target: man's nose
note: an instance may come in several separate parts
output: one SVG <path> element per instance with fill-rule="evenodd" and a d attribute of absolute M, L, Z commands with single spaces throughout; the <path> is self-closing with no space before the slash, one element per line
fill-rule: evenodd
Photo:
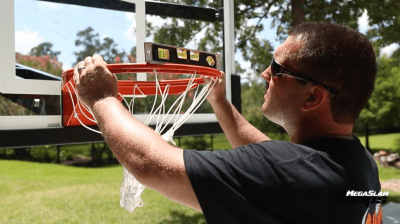
<path fill-rule="evenodd" d="M 271 77 L 271 70 L 270 65 L 267 69 L 262 72 L 261 77 L 267 81 L 268 82 L 270 81 Z"/>

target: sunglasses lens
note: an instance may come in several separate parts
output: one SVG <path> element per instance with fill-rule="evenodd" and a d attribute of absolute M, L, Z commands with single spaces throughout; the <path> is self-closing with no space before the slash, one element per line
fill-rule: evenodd
<path fill-rule="evenodd" d="M 280 72 L 280 67 L 273 59 L 270 66 L 271 66 L 271 73 L 274 78 L 279 70 Z"/>

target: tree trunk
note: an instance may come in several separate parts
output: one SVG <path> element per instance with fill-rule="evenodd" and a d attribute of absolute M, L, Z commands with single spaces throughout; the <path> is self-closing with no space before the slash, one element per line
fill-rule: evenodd
<path fill-rule="evenodd" d="M 91 153 L 92 161 L 92 165 L 95 166 L 96 162 L 96 154 L 97 150 L 94 143 L 92 143 L 91 146 Z"/>
<path fill-rule="evenodd" d="M 213 151 L 214 150 L 213 145 L 213 135 L 211 135 L 211 151 Z"/>
<path fill-rule="evenodd" d="M 305 18 L 304 8 L 305 4 L 305 0 L 291 0 L 292 10 L 292 15 L 293 27 L 297 25 L 306 21 Z"/>
<path fill-rule="evenodd" d="M 30 158 L 30 153 L 28 149 L 29 148 L 15 148 L 14 151 L 14 155 L 17 160 L 24 160 L 28 161 Z"/>
<path fill-rule="evenodd" d="M 368 123 L 366 123 L 365 126 L 365 138 L 366 136 L 365 140 L 366 148 L 369 152 L 371 152 L 369 144 L 369 130 Z"/>
<path fill-rule="evenodd" d="M 108 154 L 108 158 L 109 164 L 111 164 L 113 159 L 112 157 L 113 157 L 112 151 L 110 149 L 108 145 L 107 144 Z M 104 143 L 105 145 L 108 143 Z"/>
<path fill-rule="evenodd" d="M 57 164 L 60 164 L 60 145 L 57 145 L 57 162 L 56 160 Z"/>

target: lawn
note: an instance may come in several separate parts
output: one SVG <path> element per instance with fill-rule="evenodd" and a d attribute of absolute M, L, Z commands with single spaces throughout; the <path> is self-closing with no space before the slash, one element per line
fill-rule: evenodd
<path fill-rule="evenodd" d="M 391 134 L 387 134 L 373 135 L 369 137 L 369 142 L 371 150 L 372 149 L 392 150 L 398 150 L 399 149 L 395 147 L 394 141 L 396 138 L 400 138 L 400 133 L 393 133 Z M 365 137 L 363 136 L 359 137 L 359 138 L 362 144 L 365 146 L 366 142 L 365 141 Z"/>
<path fill-rule="evenodd" d="M 225 135 L 226 134 L 216 134 L 218 135 L 214 135 L 213 144 L 213 148 L 216 149 L 232 149 L 232 147 Z"/>
<path fill-rule="evenodd" d="M 157 223 L 161 224 L 178 223 L 196 224 L 205 223 L 204 216 L 200 213 L 171 201 L 152 190 L 147 189 L 141 194 L 145 204 L 143 208 L 138 208 L 131 214 L 119 206 L 119 190 L 122 178 L 122 166 L 116 166 L 101 168 L 81 168 L 52 164 L 15 161 L 0 160 L 0 223 L 134 223 Z M 370 137 L 370 144 L 372 148 L 376 148 L 389 150 L 394 148 L 393 142 L 400 134 L 388 134 L 384 135 L 375 135 Z M 395 168 L 379 167 L 381 181 L 400 178 L 400 170 Z M 222 134 L 213 136 L 213 149 L 230 149 L 231 147 L 225 136 Z M 400 192 L 390 191 L 389 201 L 400 202 Z M 365 138 L 360 137 L 361 141 L 365 143 Z"/>
<path fill-rule="evenodd" d="M 16 223 L 129 223 L 165 223 L 205 223 L 204 216 L 200 213 L 173 202 L 152 190 L 146 189 L 142 195 L 145 205 L 141 208 L 137 208 L 132 214 L 119 206 L 119 190 L 122 178 L 122 170 L 121 166 L 101 168 L 80 168 L 51 164 L 0 160 L 0 222 L 9 224 Z"/>

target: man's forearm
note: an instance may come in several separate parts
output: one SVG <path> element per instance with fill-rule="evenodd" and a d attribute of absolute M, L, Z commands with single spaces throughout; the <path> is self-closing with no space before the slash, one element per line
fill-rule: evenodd
<path fill-rule="evenodd" d="M 233 148 L 243 145 L 260 142 L 267 140 L 271 140 L 268 137 L 252 125 L 241 115 L 231 103 L 225 99 L 218 102 L 211 103 L 220 125 L 228 139 Z"/>
<path fill-rule="evenodd" d="M 74 71 L 74 81 L 82 100 L 92 111 L 100 129 L 111 150 L 117 158 L 132 175 L 142 184 L 159 192 L 172 200 L 173 200 L 201 211 L 199 203 L 191 185 L 189 178 L 186 172 L 183 155 L 183 149 L 172 146 L 162 139 L 162 137 L 152 129 L 145 125 L 128 112 L 117 98 L 118 94 L 118 85 L 116 76 L 108 70 L 102 57 L 97 54 L 92 57 L 86 57 L 84 62 L 79 62 L 77 66 L 83 66 L 84 69 Z"/>
<path fill-rule="evenodd" d="M 177 154 L 170 151 L 181 151 L 183 150 L 171 146 L 161 138 L 161 136 L 138 120 L 129 113 L 116 98 L 110 97 L 97 102 L 94 106 L 93 110 L 100 129 L 101 130 L 106 141 L 117 158 L 131 173 L 140 178 L 140 175 L 152 173 L 156 176 L 161 175 L 163 170 L 159 170 L 167 164 L 161 164 L 164 162 L 168 163 L 167 158 Z"/>

